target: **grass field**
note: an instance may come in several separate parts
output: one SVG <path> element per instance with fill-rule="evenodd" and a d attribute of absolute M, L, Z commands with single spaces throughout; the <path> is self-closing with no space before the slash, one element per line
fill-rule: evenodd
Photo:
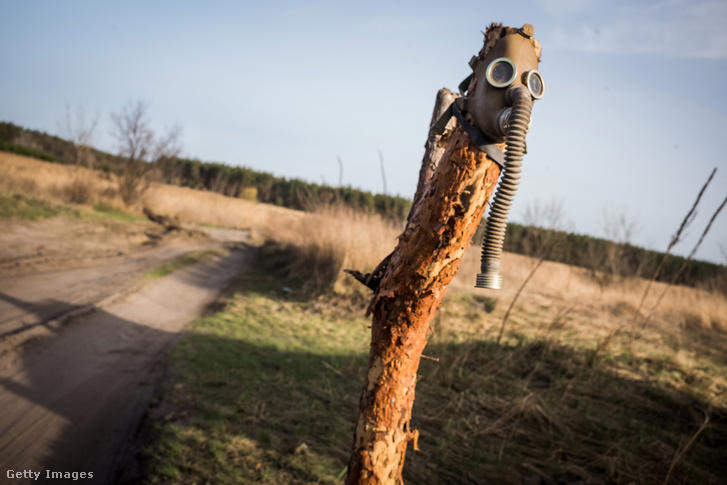
<path fill-rule="evenodd" d="M 519 311 L 503 345 L 494 344 L 503 305 L 491 298 L 453 287 L 436 319 L 426 354 L 440 361 L 422 360 L 412 425 L 420 430 L 420 452 L 409 451 L 404 477 L 410 483 L 663 483 L 668 474 L 672 483 L 720 483 L 727 470 L 727 402 L 723 377 L 727 370 L 725 352 L 702 356 L 690 354 L 691 345 L 680 346 L 665 333 L 653 331 L 671 345 L 640 344 L 638 353 L 631 353 L 625 345 L 610 349 L 601 360 L 592 359 L 598 336 L 572 332 L 574 316 L 556 308 L 542 308 L 538 314 Z M 171 377 L 163 403 L 153 411 L 156 440 L 145 450 L 148 483 L 339 483 L 348 457 L 360 388 L 365 376 L 369 335 L 368 321 L 362 317 L 365 301 L 355 294 L 329 294 L 309 300 L 303 292 L 282 290 L 292 283 L 280 274 L 280 254 L 263 251 L 254 270 L 244 276 L 215 314 L 199 321 L 177 347 L 171 359 Z M 706 344 L 707 335 L 685 331 L 684 336 Z"/>
<path fill-rule="evenodd" d="M 20 194 L 9 195 L 0 193 L 0 218 L 15 218 L 34 221 L 56 216 L 64 212 L 67 214 L 73 214 L 73 211 L 64 210 L 64 207 L 31 197 L 29 198 L 25 197 Z"/>
<path fill-rule="evenodd" d="M 536 263 L 532 258 L 506 253 L 503 261 L 504 291 L 486 292 L 472 288 L 479 261 L 477 248 L 469 250 L 432 324 L 426 355 L 439 360 L 422 360 L 412 423 L 420 432 L 420 452 L 409 451 L 404 474 L 409 483 L 700 483 L 724 483 L 727 469 L 727 306 L 724 296 L 703 290 L 655 283 L 642 308 L 638 306 L 648 282 L 631 277 L 606 286 L 597 285 L 585 269 L 545 261 L 515 303 L 499 345 L 496 341 L 506 312 L 518 288 Z M 150 414 L 153 440 L 147 444 L 144 462 L 147 483 L 339 483 L 348 457 L 370 340 L 369 322 L 363 315 L 369 294 L 343 276 L 342 268 L 369 270 L 394 247 L 400 228 L 370 214 L 359 214 L 340 207 L 321 207 L 316 213 L 303 213 L 190 189 L 152 184 L 141 204 L 184 222 L 251 229 L 259 253 L 253 266 L 207 318 L 198 321 L 173 352 L 165 394 Z M 122 208 L 115 193 L 113 176 L 0 153 L 0 163 L 6 176 L 0 180 L 2 218 L 39 219 L 46 217 L 110 217 L 122 221 L 141 217 L 141 207 Z"/>

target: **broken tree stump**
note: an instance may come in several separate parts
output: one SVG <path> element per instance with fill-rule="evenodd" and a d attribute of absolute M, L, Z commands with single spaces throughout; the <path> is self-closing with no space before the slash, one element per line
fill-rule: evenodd
<path fill-rule="evenodd" d="M 419 434 L 409 427 L 419 361 L 425 345 L 429 324 L 441 302 L 448 285 L 456 273 L 465 249 L 469 246 L 499 177 L 500 167 L 477 148 L 458 125 L 443 137 L 443 154 L 408 224 L 388 262 L 387 269 L 374 294 L 368 310 L 373 315 L 371 344 L 367 377 L 360 401 L 360 409 L 346 484 L 400 484 L 407 444 Z"/>

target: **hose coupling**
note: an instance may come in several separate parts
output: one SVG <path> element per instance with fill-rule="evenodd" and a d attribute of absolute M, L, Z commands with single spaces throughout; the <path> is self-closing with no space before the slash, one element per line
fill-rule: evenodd
<path fill-rule="evenodd" d="M 502 289 L 503 279 L 502 275 L 500 275 L 500 264 L 498 260 L 497 262 L 491 262 L 485 263 L 481 273 L 477 274 L 475 288 L 492 289 Z"/>

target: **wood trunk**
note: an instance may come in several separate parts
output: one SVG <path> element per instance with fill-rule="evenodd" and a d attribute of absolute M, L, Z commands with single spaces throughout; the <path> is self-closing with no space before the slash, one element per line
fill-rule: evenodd
<path fill-rule="evenodd" d="M 412 207 L 409 214 L 407 222 L 410 222 L 422 197 L 426 191 L 428 184 L 431 180 L 445 149 L 445 145 L 440 143 L 442 135 L 430 131 L 434 125 L 458 96 L 446 88 L 441 88 L 437 93 L 429 127 L 430 133 L 425 144 L 425 150 L 420 169 L 417 187 L 412 203 Z M 450 120 L 446 127 L 451 128 L 456 121 Z"/>
<path fill-rule="evenodd" d="M 401 484 L 405 454 L 409 440 L 417 450 L 418 431 L 410 429 L 410 424 L 419 361 L 426 343 L 429 324 L 458 268 L 465 249 L 469 246 L 500 174 L 500 168 L 473 144 L 459 126 L 454 126 L 453 131 L 436 140 L 442 152 L 430 178 L 421 176 L 417 202 L 413 205 L 408 224 L 388 262 L 385 273 L 373 296 L 368 312 L 373 313 L 372 332 L 368 372 L 360 400 L 360 408 L 346 484 Z"/>

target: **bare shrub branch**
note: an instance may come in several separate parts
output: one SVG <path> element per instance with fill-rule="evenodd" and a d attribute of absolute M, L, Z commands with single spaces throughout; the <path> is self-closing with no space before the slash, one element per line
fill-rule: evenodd
<path fill-rule="evenodd" d="M 641 272 L 638 268 L 634 271 L 625 257 L 627 250 L 639 228 L 636 218 L 630 215 L 627 209 L 617 210 L 606 208 L 602 211 L 601 224 L 601 229 L 606 240 L 605 244 L 595 239 L 590 239 L 587 246 L 587 259 L 586 264 L 590 271 L 591 278 L 599 285 L 602 291 L 607 286 L 628 276 L 636 276 Z"/>
<path fill-rule="evenodd" d="M 706 236 L 710 230 L 713 223 L 718 215 L 727 203 L 727 196 L 725 198 L 715 211 L 709 221 L 702 233 L 698 241 L 692 249 L 686 259 L 682 263 L 677 271 L 673 276 L 668 287 L 667 285 L 655 303 L 650 312 L 644 320 L 643 324 L 646 324 L 651 315 L 658 307 L 662 301 L 669 289 L 675 284 L 679 277 L 686 268 L 688 264 L 693 258 Z"/>
<path fill-rule="evenodd" d="M 95 160 L 94 151 L 91 145 L 99 120 L 99 112 L 91 117 L 87 116 L 84 108 L 79 105 L 73 108 L 66 104 L 65 117 L 58 123 L 60 134 L 72 143 L 62 158 L 67 162 L 90 169 L 94 167 Z M 61 191 L 65 200 L 72 203 L 81 204 L 87 203 L 92 197 L 92 185 L 88 173 L 84 171 L 79 171 L 72 182 L 65 186 Z"/>
<path fill-rule="evenodd" d="M 382 151 L 379 148 L 378 153 L 380 164 L 380 169 L 381 173 L 383 190 L 383 194 L 386 195 L 388 194 L 387 187 L 386 172 L 385 174 L 384 160 Z"/>
<path fill-rule="evenodd" d="M 101 117 L 97 111 L 92 117 L 88 117 L 84 108 L 79 105 L 72 109 L 69 105 L 66 105 L 65 116 L 59 123 L 59 129 L 62 135 L 72 143 L 72 148 L 71 159 L 72 163 L 92 169 L 95 161 L 91 145 Z"/>
<path fill-rule="evenodd" d="M 671 462 L 668 472 L 664 481 L 664 485 L 667 485 L 671 477 L 671 475 L 676 465 L 680 462 L 682 458 L 686 453 L 697 438 L 706 428 L 710 422 L 709 410 L 705 412 L 705 417 L 703 422 L 697 430 L 686 443 L 685 446 L 678 450 Z"/>
<path fill-rule="evenodd" d="M 639 318 L 641 310 L 647 297 L 653 283 L 659 275 L 671 251 L 676 244 L 681 241 L 682 234 L 693 221 L 696 214 L 696 209 L 706 189 L 711 182 L 717 170 L 715 167 L 698 193 L 696 198 L 693 204 L 682 221 L 676 232 L 672 235 L 671 239 L 656 269 L 646 285 L 638 306 L 635 312 L 635 322 Z"/>
<path fill-rule="evenodd" d="M 150 163 L 157 163 L 162 160 L 177 157 L 181 152 L 181 139 L 182 131 L 181 126 L 175 124 L 166 130 L 165 134 L 157 139 L 152 149 Z"/>
<path fill-rule="evenodd" d="M 148 116 L 148 103 L 141 100 L 128 102 L 119 113 L 112 113 L 111 118 L 114 125 L 112 135 L 117 140 L 119 155 L 125 159 L 125 165 L 119 180 L 119 192 L 125 204 L 130 205 L 137 201 L 148 187 L 147 174 L 154 163 L 177 156 L 181 150 L 180 140 L 181 134 L 181 129 L 177 124 L 168 130 L 162 137 L 157 137 L 149 125 Z"/>

